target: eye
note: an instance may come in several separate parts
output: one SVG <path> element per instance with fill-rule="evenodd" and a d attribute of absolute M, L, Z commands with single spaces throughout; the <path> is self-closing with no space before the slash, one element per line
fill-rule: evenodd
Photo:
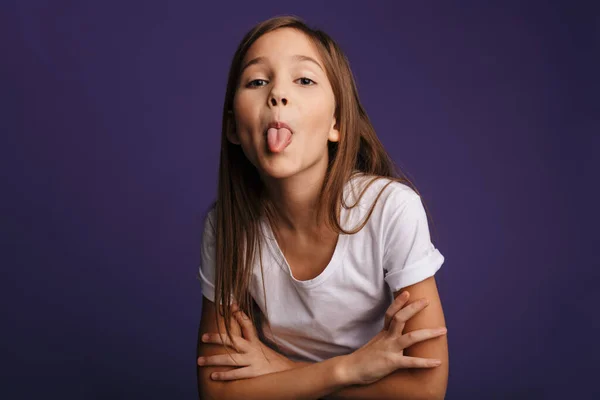
<path fill-rule="evenodd" d="M 261 79 L 257 79 L 250 81 L 247 85 L 247 87 L 257 87 L 264 86 L 264 84 L 268 81 Z M 263 84 L 259 84 L 262 82 L 265 83 Z"/>
<path fill-rule="evenodd" d="M 317 83 L 308 78 L 304 77 L 301 78 L 299 78 L 298 81 L 300 81 L 303 86 L 309 86 Z"/>

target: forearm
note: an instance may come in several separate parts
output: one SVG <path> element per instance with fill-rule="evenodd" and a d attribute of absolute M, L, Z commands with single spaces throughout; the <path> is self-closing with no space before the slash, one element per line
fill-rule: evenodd
<path fill-rule="evenodd" d="M 422 374 L 423 370 L 418 370 L 400 369 L 376 382 L 368 385 L 357 385 L 349 386 L 326 396 L 325 399 L 330 400 L 351 400 L 373 399 L 375 398 L 383 400 L 421 400 L 425 399 L 432 400 L 440 398 L 438 392 L 423 379 Z"/>
<path fill-rule="evenodd" d="M 347 386 L 324 397 L 327 400 L 368 400 L 372 399 L 391 400 L 409 400 L 432 399 L 443 398 L 444 395 L 438 396 L 435 387 L 432 383 L 427 381 L 426 376 L 432 376 L 431 371 L 420 369 L 400 369 L 376 382 L 368 385 L 355 385 Z M 296 362 L 297 367 L 311 365 L 311 362 Z"/>
<path fill-rule="evenodd" d="M 266 400 L 271 399 L 320 399 L 353 383 L 347 381 L 341 368 L 342 357 L 335 357 L 318 363 L 307 364 L 288 370 L 252 378 L 221 382 L 215 387 L 215 399 L 245 399 L 249 400 L 256 399 Z"/>

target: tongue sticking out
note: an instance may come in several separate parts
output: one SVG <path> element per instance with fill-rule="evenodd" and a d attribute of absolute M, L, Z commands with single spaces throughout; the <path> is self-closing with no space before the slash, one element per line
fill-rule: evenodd
<path fill-rule="evenodd" d="M 270 128 L 267 132 L 268 145 L 271 152 L 280 152 L 284 150 L 291 142 L 292 133 L 288 129 L 284 128 L 277 129 L 275 128 Z"/>

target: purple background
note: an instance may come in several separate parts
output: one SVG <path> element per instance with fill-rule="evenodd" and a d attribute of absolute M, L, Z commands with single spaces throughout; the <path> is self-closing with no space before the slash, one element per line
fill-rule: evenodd
<path fill-rule="evenodd" d="M 331 34 L 346 51 L 357 80 L 361 98 L 387 150 L 420 189 L 433 217 L 432 239 L 447 260 L 437 276 L 449 328 L 450 372 L 447 399 L 494 398 L 589 398 L 600 391 L 593 381 L 598 365 L 597 297 L 599 272 L 597 219 L 599 127 L 598 74 L 599 13 L 591 7 L 471 2 L 369 2 L 359 7 L 345 2 L 307 2 L 288 8 L 275 1 L 209 5 L 197 1 L 149 2 L 3 1 L 0 28 L 2 87 L 2 298 L 2 399 L 30 399 L 53 395 L 63 399 L 190 399 L 196 397 L 195 348 L 202 296 L 196 276 L 203 213 L 215 196 L 222 106 L 228 67 L 238 41 L 253 24 L 277 14 L 294 13 Z"/>

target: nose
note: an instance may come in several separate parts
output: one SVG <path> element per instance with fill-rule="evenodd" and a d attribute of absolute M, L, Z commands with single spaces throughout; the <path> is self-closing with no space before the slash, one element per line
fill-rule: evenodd
<path fill-rule="evenodd" d="M 268 101 L 271 107 L 272 106 L 283 105 L 287 105 L 288 101 L 287 96 L 281 85 L 274 85 L 269 95 L 269 99 Z"/>
<path fill-rule="evenodd" d="M 281 105 L 286 105 L 287 103 L 287 99 L 284 97 L 278 98 L 274 96 L 271 96 L 270 102 L 272 106 L 276 106 L 279 103 L 283 104 Z"/>
<path fill-rule="evenodd" d="M 270 101 L 269 101 L 272 106 L 276 106 L 279 104 L 283 105 L 287 105 L 288 101 L 286 97 L 274 95 L 275 94 L 271 94 L 270 99 Z"/>

